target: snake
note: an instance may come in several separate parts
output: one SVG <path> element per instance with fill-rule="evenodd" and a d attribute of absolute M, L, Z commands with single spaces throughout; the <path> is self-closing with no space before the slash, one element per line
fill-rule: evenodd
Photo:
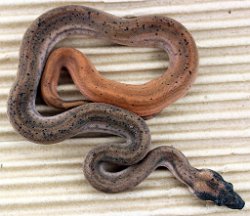
<path fill-rule="evenodd" d="M 70 35 L 84 35 L 111 40 L 113 42 L 128 46 L 135 45 L 167 47 L 169 52 L 175 52 L 172 47 L 162 35 L 157 37 L 152 30 L 159 25 L 171 34 L 179 34 L 180 24 L 169 18 L 158 16 L 143 16 L 130 19 L 120 18 L 96 9 L 75 5 L 69 5 L 56 8 L 44 13 L 33 22 L 25 33 L 20 47 L 18 71 L 15 82 L 10 90 L 7 113 L 10 121 L 15 130 L 21 135 L 34 143 L 47 144 L 57 143 L 81 133 L 96 132 L 113 134 L 126 140 L 121 143 L 112 143 L 96 146 L 87 153 L 83 166 L 84 175 L 91 185 L 98 190 L 109 193 L 114 193 L 129 190 L 137 185 L 159 166 L 167 167 L 179 181 L 183 182 L 199 199 L 212 201 L 218 205 L 223 205 L 235 209 L 242 209 L 245 203 L 239 194 L 235 192 L 231 183 L 224 180 L 220 174 L 210 169 L 198 169 L 190 165 L 187 158 L 176 148 L 169 146 L 163 146 L 150 150 L 151 137 L 149 128 L 143 118 L 132 112 L 110 104 L 100 103 L 87 103 L 51 116 L 45 116 L 37 111 L 35 103 L 39 84 L 48 55 L 58 42 Z M 148 24 L 156 26 L 149 29 Z"/>

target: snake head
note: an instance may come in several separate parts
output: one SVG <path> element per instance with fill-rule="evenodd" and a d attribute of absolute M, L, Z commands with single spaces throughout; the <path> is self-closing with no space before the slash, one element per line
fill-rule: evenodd
<path fill-rule="evenodd" d="M 197 178 L 195 182 L 193 187 L 195 195 L 199 198 L 203 200 L 210 200 L 220 206 L 224 205 L 225 206 L 232 209 L 241 209 L 244 207 L 245 203 L 239 195 L 234 191 L 233 186 L 231 183 L 225 181 L 222 176 L 218 173 L 212 170 L 206 169 L 200 169 L 197 175 Z"/>

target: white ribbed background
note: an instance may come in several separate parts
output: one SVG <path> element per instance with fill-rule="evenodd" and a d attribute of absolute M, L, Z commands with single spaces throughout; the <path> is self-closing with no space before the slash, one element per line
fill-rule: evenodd
<path fill-rule="evenodd" d="M 114 0 L 70 1 L 28 0 L 8 0 L 0 2 L 0 138 L 0 215 L 72 215 L 198 215 L 217 216 L 250 215 L 250 207 L 250 84 L 250 1 L 184 0 L 153 0 L 149 1 L 137 0 Z M 181 22 L 191 31 L 198 45 L 200 60 L 198 78 L 186 97 L 179 100 L 153 119 L 147 121 L 152 133 L 152 148 L 161 145 L 172 145 L 183 151 L 194 166 L 214 169 L 222 173 L 225 179 L 233 183 L 236 189 L 246 201 L 246 205 L 243 211 L 233 210 L 215 206 L 197 199 L 180 183 L 164 170 L 158 170 L 153 173 L 141 184 L 132 191 L 118 194 L 105 194 L 97 191 L 90 186 L 82 174 L 81 164 L 85 155 L 93 146 L 103 143 L 115 142 L 120 139 L 114 137 L 96 138 L 73 138 L 56 145 L 46 146 L 39 145 L 28 142 L 14 131 L 8 121 L 6 113 L 6 104 L 9 90 L 15 78 L 18 62 L 18 52 L 22 36 L 29 25 L 36 17 L 49 9 L 68 4 L 78 4 L 95 7 L 120 16 L 130 15 L 161 14 L 169 16 Z M 107 42 L 90 39 L 81 39 L 68 39 L 59 45 L 73 46 L 86 53 L 100 71 L 108 78 L 129 83 L 143 83 L 161 74 L 167 68 L 167 55 L 160 50 L 122 47 Z M 60 87 L 61 93 L 66 97 L 79 97 L 73 85 L 65 85 Z M 39 106 L 38 110 L 47 111 L 51 110 L 44 106 Z"/>

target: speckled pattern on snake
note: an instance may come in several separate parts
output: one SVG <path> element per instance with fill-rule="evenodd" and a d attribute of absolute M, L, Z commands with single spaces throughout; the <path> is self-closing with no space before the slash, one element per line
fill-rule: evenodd
<path fill-rule="evenodd" d="M 101 11 L 81 6 L 66 6 L 54 9 L 42 15 L 31 24 L 24 36 L 20 50 L 19 65 L 16 81 L 10 93 L 8 103 L 8 116 L 14 128 L 23 136 L 32 141 L 45 144 L 54 143 L 70 138 L 79 133 L 98 132 L 113 134 L 125 138 L 125 143 L 104 145 L 96 147 L 87 154 L 83 168 L 85 176 L 96 189 L 107 192 L 118 192 L 130 189 L 137 185 L 159 166 L 166 166 L 176 178 L 188 186 L 193 193 L 198 197 L 205 200 L 212 200 L 217 204 L 239 209 L 243 208 L 244 202 L 234 190 L 232 184 L 227 182 L 215 171 L 204 169 L 197 169 L 191 166 L 184 155 L 174 147 L 159 147 L 149 151 L 150 141 L 150 132 L 144 120 L 135 114 L 112 105 L 97 103 L 92 103 L 79 106 L 53 116 L 43 116 L 36 111 L 35 102 L 38 86 L 47 57 L 57 42 L 70 35 L 86 35 L 94 37 L 109 39 L 113 42 L 125 45 L 150 46 L 165 48 L 169 53 L 178 51 L 172 49 L 172 47 L 162 33 L 158 38 L 154 33 L 161 24 L 161 31 L 169 31 L 175 34 L 179 34 L 180 24 L 169 18 L 157 16 L 144 16 L 131 19 L 119 18 Z M 120 171 L 109 170 L 106 165 L 107 163 L 124 166 Z M 143 33 L 143 41 L 140 40 Z M 152 33 L 155 38 L 152 40 Z M 153 24 L 152 28 L 148 27 Z"/>

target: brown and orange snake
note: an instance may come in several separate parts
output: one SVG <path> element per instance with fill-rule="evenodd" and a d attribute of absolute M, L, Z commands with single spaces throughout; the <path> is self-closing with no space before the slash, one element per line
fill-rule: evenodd
<path fill-rule="evenodd" d="M 196 71 L 196 58 L 185 58 L 181 56 L 191 55 L 194 51 L 188 31 L 179 23 L 169 18 L 161 16 L 142 16 L 129 19 L 116 17 L 101 11 L 82 6 L 65 6 L 51 10 L 37 18 L 31 25 L 26 32 L 23 39 L 20 51 L 19 65 L 17 77 L 9 96 L 8 105 L 8 116 L 13 126 L 21 135 L 34 142 L 45 144 L 55 143 L 74 136 L 79 133 L 98 132 L 113 134 L 125 138 L 127 142 L 120 144 L 110 144 L 96 147 L 87 154 L 83 168 L 85 176 L 96 189 L 107 192 L 121 192 L 132 188 L 137 185 L 159 166 L 167 167 L 177 179 L 186 184 L 193 193 L 201 199 L 214 201 L 218 205 L 224 205 L 230 208 L 240 209 L 244 208 L 244 202 L 234 190 L 232 184 L 227 182 L 217 172 L 206 169 L 197 169 L 191 166 L 185 156 L 178 150 L 172 147 L 159 147 L 149 151 L 151 139 L 149 130 L 144 120 L 137 115 L 119 107 L 102 103 L 87 103 L 53 116 L 43 116 L 36 111 L 35 102 L 39 82 L 48 56 L 57 42 L 70 35 L 86 35 L 98 38 L 103 38 L 122 45 L 134 46 L 158 47 L 167 51 L 170 57 L 169 71 L 162 76 L 168 77 L 160 88 L 165 89 L 172 94 L 169 101 L 162 103 L 156 111 L 149 103 L 148 112 L 139 112 L 143 116 L 159 112 L 167 103 L 172 102 L 184 94 L 193 80 L 189 78 Z M 110 170 L 106 163 L 124 167 L 118 171 Z M 174 81 L 179 81 L 168 87 L 167 82 L 172 83 Z M 153 99 L 161 100 L 155 93 Z M 190 80 L 184 86 L 182 80 Z M 190 41 L 183 41 L 189 37 Z"/>

